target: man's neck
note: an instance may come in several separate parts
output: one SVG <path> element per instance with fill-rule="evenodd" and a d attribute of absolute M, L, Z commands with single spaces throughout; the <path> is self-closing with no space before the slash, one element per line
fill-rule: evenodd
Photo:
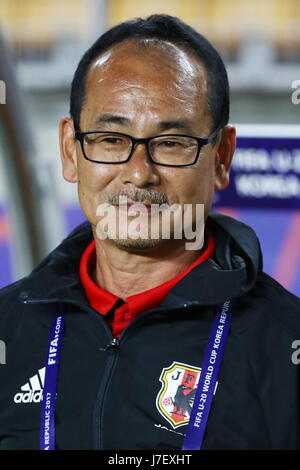
<path fill-rule="evenodd" d="M 178 243 L 177 239 L 172 245 L 169 240 L 165 240 L 162 244 L 154 249 L 129 250 L 118 246 L 109 240 L 101 240 L 95 236 L 96 256 L 96 265 L 91 275 L 96 284 L 115 295 L 123 299 L 130 296 L 153 288 L 173 278 L 184 270 L 199 257 L 204 250 L 185 250 L 185 243 Z"/>

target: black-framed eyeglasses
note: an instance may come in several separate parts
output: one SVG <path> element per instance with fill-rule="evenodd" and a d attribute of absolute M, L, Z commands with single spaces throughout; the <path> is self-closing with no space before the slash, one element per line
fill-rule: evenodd
<path fill-rule="evenodd" d="M 91 131 L 87 132 L 75 131 L 75 138 L 80 142 L 83 154 L 86 159 L 95 163 L 114 164 L 124 163 L 128 162 L 132 155 L 137 144 L 145 144 L 147 149 L 150 161 L 158 165 L 167 166 L 181 166 L 179 167 L 194 165 L 198 159 L 202 147 L 212 142 L 219 129 L 218 127 L 214 132 L 207 137 L 198 137 L 181 134 L 166 134 L 158 135 L 147 138 L 136 138 L 126 134 L 118 132 L 100 131 Z"/>

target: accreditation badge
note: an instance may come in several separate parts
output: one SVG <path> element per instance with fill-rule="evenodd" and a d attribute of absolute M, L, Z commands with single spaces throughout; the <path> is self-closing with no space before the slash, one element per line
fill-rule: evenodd
<path fill-rule="evenodd" d="M 189 420 L 200 375 L 201 370 L 202 369 L 178 362 L 173 362 L 169 367 L 163 368 L 159 379 L 162 385 L 156 399 L 156 406 L 161 415 L 171 424 L 174 429 L 187 423 Z"/>

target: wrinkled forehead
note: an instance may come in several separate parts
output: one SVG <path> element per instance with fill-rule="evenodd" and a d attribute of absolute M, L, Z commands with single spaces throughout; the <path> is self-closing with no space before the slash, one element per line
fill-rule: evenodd
<path fill-rule="evenodd" d="M 109 79 L 112 84 L 118 81 L 122 81 L 125 75 L 128 77 L 132 76 L 133 81 L 137 76 L 141 77 L 144 73 L 145 79 L 168 80 L 168 84 L 173 83 L 178 90 L 190 87 L 196 90 L 198 88 L 200 93 L 207 93 L 207 73 L 204 65 L 199 58 L 192 53 L 170 42 L 156 39 L 130 39 L 117 44 L 101 54 L 94 60 L 89 69 L 86 82 L 87 87 L 97 80 L 98 84 L 103 80 Z"/>

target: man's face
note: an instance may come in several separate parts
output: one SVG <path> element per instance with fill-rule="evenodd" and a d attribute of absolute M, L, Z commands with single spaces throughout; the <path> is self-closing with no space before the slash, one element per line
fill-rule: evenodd
<path fill-rule="evenodd" d="M 208 136 L 212 130 L 212 121 L 207 110 L 207 81 L 205 68 L 199 60 L 170 43 L 160 42 L 146 48 L 133 41 L 120 43 L 97 58 L 92 65 L 87 76 L 85 94 L 85 102 L 81 112 L 80 131 L 108 131 L 121 132 L 139 138 L 144 138 L 162 134 L 184 134 L 201 137 Z M 199 158 L 194 165 L 185 167 L 168 167 L 156 165 L 149 160 L 145 145 L 138 144 L 129 162 L 120 164 L 100 164 L 86 160 L 83 156 L 79 142 L 73 140 L 73 126 L 70 120 L 66 119 L 61 122 L 63 165 L 64 176 L 67 181 L 78 182 L 78 191 L 81 207 L 86 217 L 95 227 L 99 219 L 97 208 L 100 204 L 115 202 L 119 195 L 127 196 L 130 201 L 142 200 L 144 204 L 158 203 L 163 201 L 170 205 L 175 204 L 204 204 L 205 219 L 211 206 L 215 189 L 223 189 L 227 184 L 224 178 L 224 164 L 221 169 L 218 147 L 208 144 L 202 147 Z M 126 246 L 152 246 L 163 242 L 149 240 L 143 244 L 133 241 Z"/>

